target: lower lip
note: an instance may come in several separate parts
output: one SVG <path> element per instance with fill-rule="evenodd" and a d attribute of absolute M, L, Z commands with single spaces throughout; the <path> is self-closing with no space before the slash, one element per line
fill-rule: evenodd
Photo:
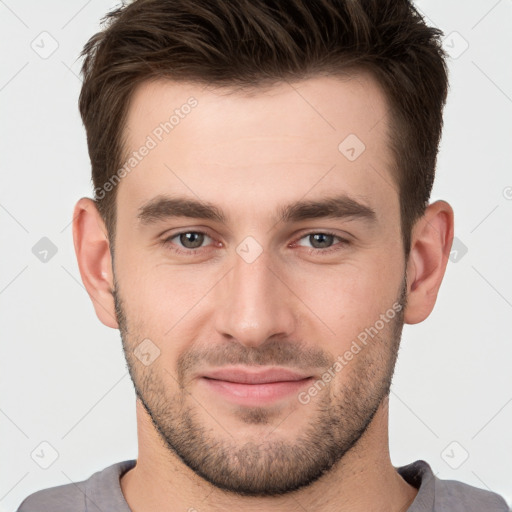
<path fill-rule="evenodd" d="M 312 378 L 308 378 L 295 381 L 285 381 L 257 384 L 249 384 L 226 381 L 207 378 L 200 379 L 212 390 L 231 401 L 240 405 L 254 406 L 263 405 L 290 397 L 299 393 L 300 389 L 309 384 Z"/>

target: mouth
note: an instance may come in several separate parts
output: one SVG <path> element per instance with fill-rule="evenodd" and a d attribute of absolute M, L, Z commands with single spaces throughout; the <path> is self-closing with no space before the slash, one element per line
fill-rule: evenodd
<path fill-rule="evenodd" d="M 299 391 L 313 380 L 313 376 L 283 368 L 274 368 L 254 369 L 235 367 L 214 370 L 206 373 L 200 379 L 210 392 L 239 405 L 254 406 L 260 406 L 295 396 Z"/>

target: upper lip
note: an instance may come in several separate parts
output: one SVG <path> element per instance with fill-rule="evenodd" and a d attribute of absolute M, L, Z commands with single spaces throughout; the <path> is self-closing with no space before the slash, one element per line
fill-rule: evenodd
<path fill-rule="evenodd" d="M 223 368 L 209 371 L 202 376 L 206 378 L 244 384 L 261 384 L 288 381 L 296 381 L 305 379 L 311 377 L 311 375 L 307 375 L 285 368 L 271 367 L 273 368 L 257 369 Z"/>

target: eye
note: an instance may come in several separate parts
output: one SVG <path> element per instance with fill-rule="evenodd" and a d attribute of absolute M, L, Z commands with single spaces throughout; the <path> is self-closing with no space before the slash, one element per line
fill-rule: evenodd
<path fill-rule="evenodd" d="M 197 232 L 185 232 L 187 233 L 182 233 L 175 236 L 174 238 L 178 238 L 179 242 L 186 248 L 190 249 L 194 249 L 200 247 L 207 238 L 209 238 L 205 233 Z"/>
<path fill-rule="evenodd" d="M 310 249 L 309 253 L 327 253 L 341 249 L 349 244 L 349 241 L 333 233 L 325 232 L 315 232 L 313 233 L 309 233 L 298 240 L 295 245 L 305 247 Z M 300 243 L 305 240 L 307 244 Z M 338 241 L 338 243 L 334 242 Z"/>
<path fill-rule="evenodd" d="M 318 249 L 323 249 L 327 248 L 331 246 L 334 240 L 334 235 L 326 233 L 315 233 L 302 237 L 306 239 L 311 243 L 311 247 Z"/>
<path fill-rule="evenodd" d="M 172 249 L 179 253 L 196 252 L 195 249 L 202 249 L 205 242 L 210 243 L 214 240 L 205 233 L 200 231 L 188 231 L 184 232 L 176 233 L 162 241 L 165 246 L 171 246 Z"/>

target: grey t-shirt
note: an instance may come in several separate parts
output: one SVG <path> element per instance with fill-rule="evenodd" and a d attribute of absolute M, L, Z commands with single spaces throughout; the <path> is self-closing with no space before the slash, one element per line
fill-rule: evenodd
<path fill-rule="evenodd" d="M 127 460 L 110 466 L 94 474 L 87 480 L 37 491 L 26 498 L 16 512 L 131 512 L 120 487 L 120 477 L 135 466 L 136 460 Z M 407 512 L 509 512 L 509 508 L 503 498 L 494 493 L 476 488 L 460 482 L 449 480 L 442 480 L 434 476 L 430 466 L 424 461 L 420 460 L 396 470 L 409 483 L 420 490 Z"/>

